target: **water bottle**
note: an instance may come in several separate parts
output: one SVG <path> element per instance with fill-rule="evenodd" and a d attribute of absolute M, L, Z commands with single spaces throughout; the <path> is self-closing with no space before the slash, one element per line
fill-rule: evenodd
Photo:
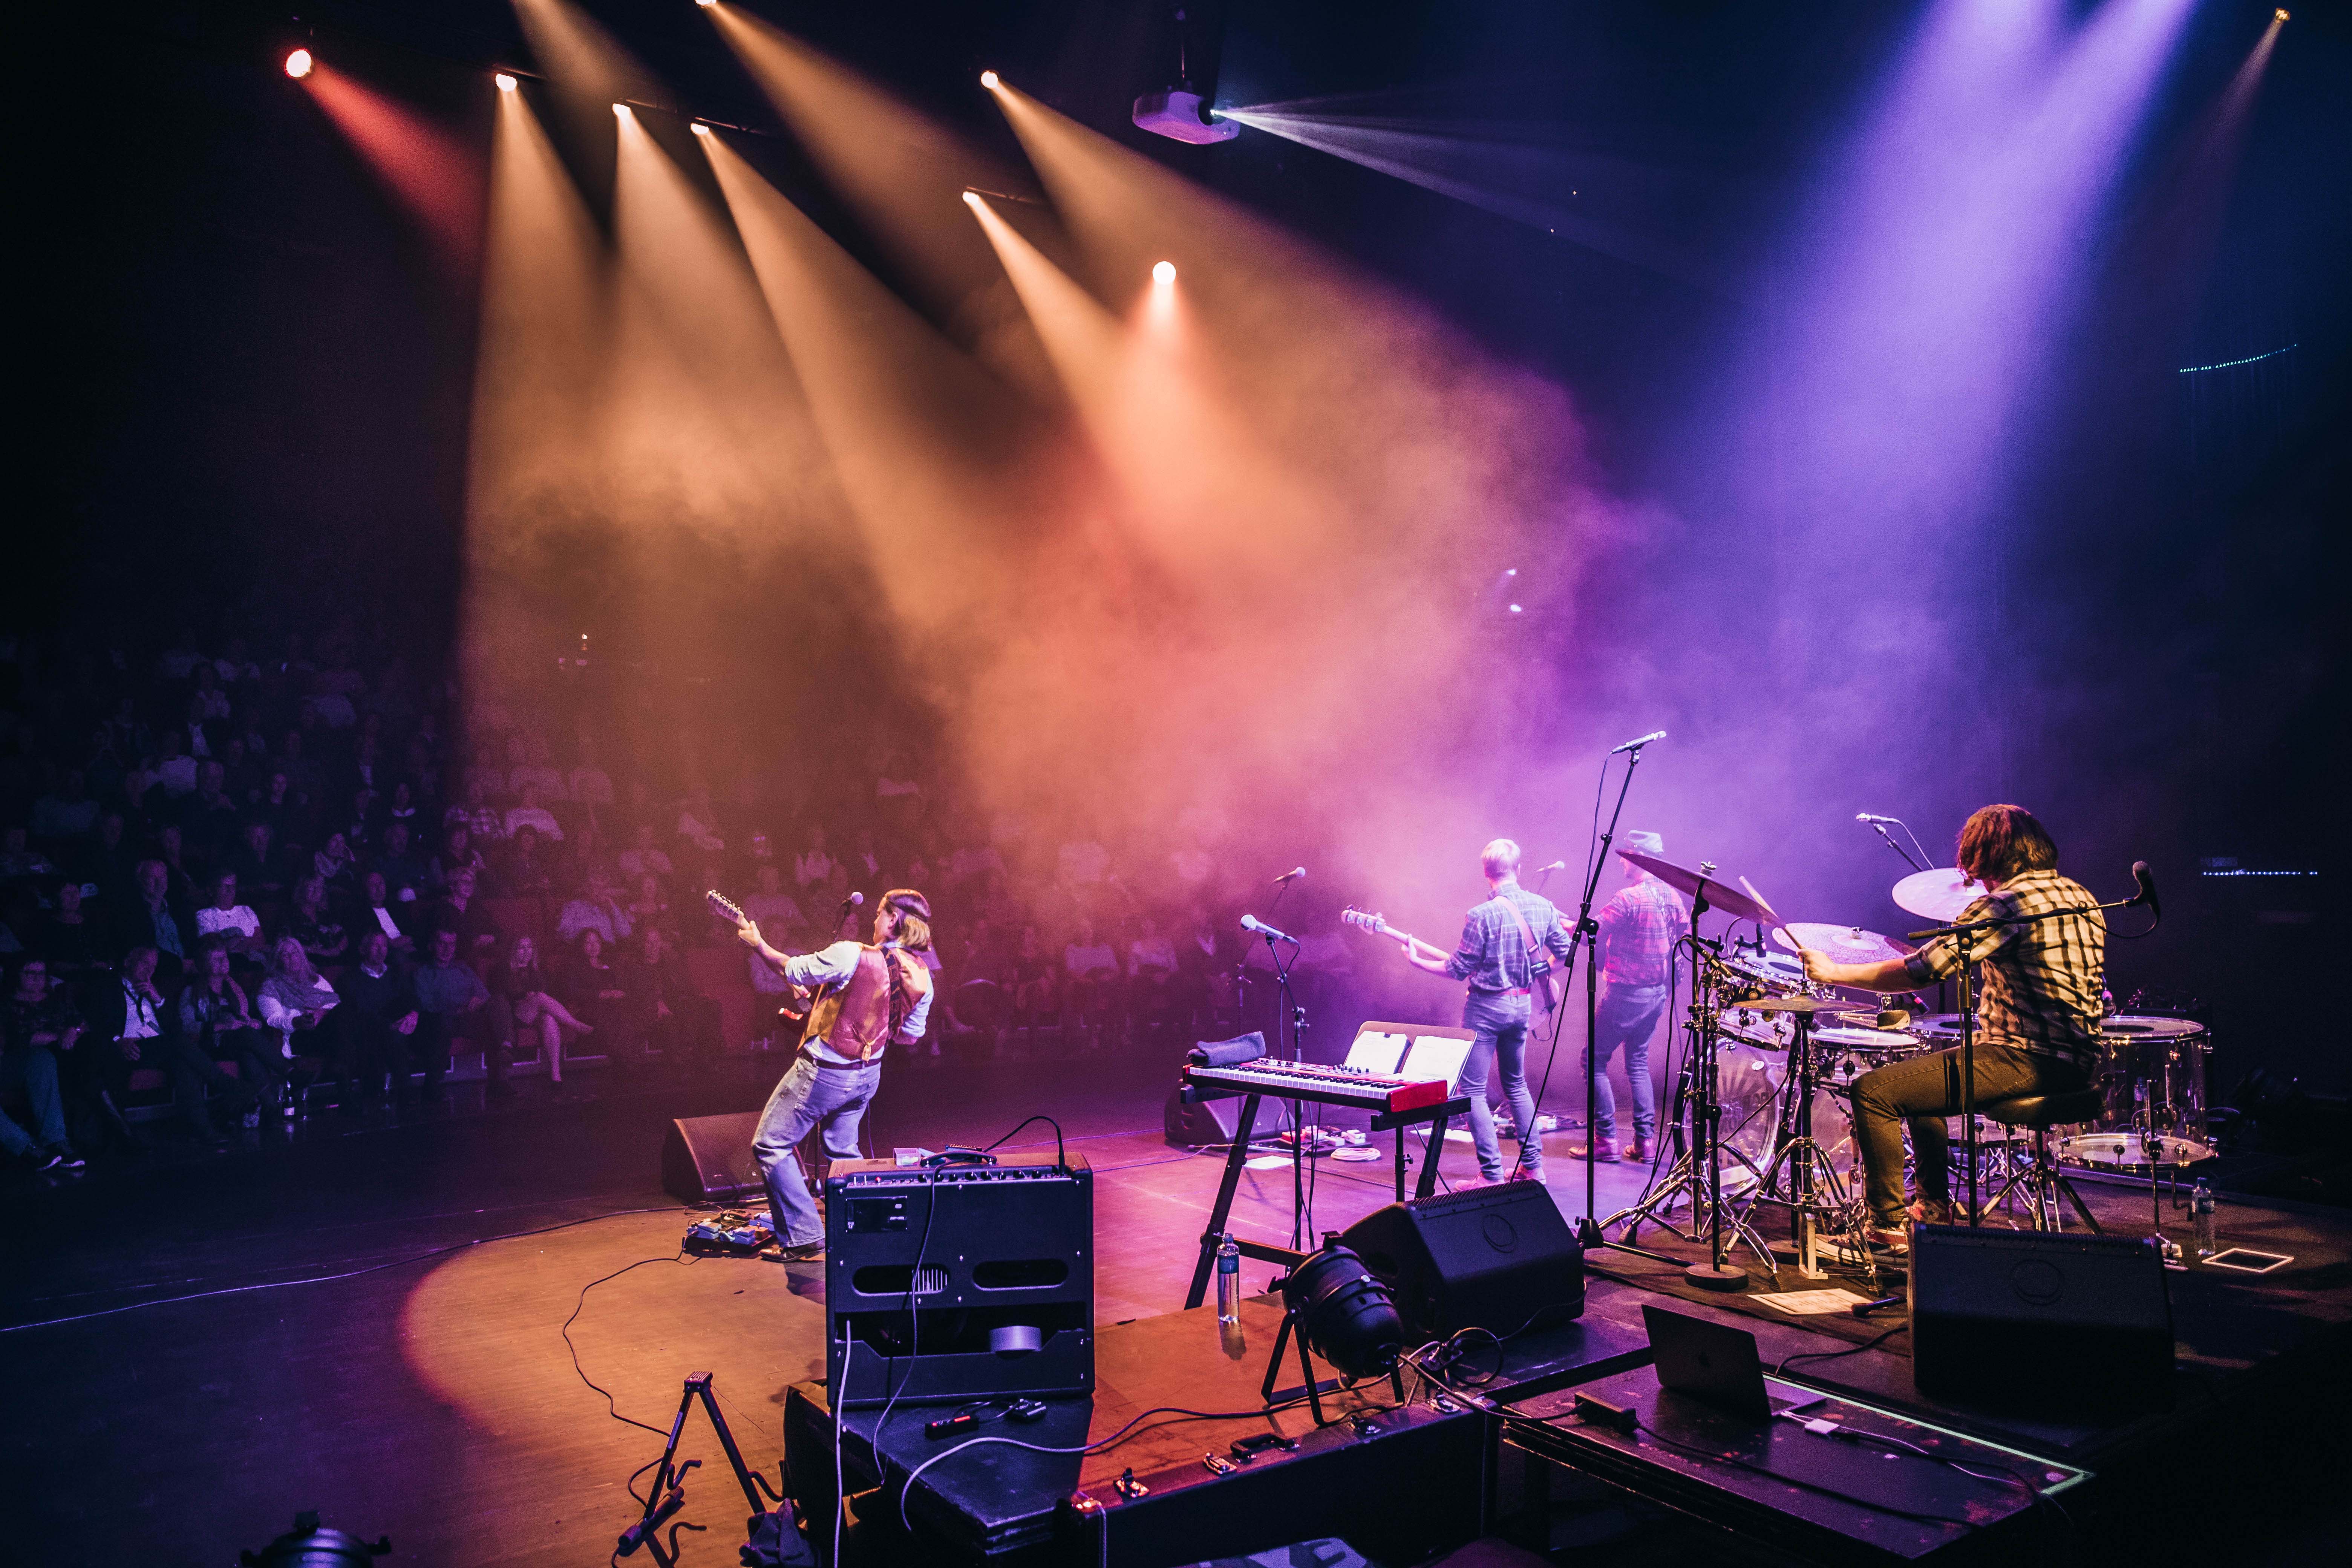
<path fill-rule="evenodd" d="M 2193 1188 L 2190 1203 L 2194 1226 L 2195 1254 L 2200 1260 L 2211 1257 L 2220 1250 L 2216 1236 L 2215 1200 L 2212 1193 L 2204 1182 L 2199 1181 Z"/>
<path fill-rule="evenodd" d="M 1231 1233 L 1225 1233 L 1216 1253 L 1217 1310 L 1220 1324 L 1238 1322 L 1241 1292 L 1240 1284 L 1240 1253 L 1237 1243 Z"/>

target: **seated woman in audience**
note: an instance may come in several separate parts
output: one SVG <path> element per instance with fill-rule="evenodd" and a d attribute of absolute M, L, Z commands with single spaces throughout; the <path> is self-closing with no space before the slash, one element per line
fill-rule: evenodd
<path fill-rule="evenodd" d="M 299 941 L 289 934 L 269 944 L 268 974 L 258 988 L 256 1004 L 263 1026 L 278 1035 L 279 1058 L 289 1065 L 298 1058 L 320 1058 L 345 1087 L 341 1108 L 347 1114 L 358 1114 L 362 1105 L 352 1046 L 337 1010 L 341 1000 L 335 989 L 314 967 Z"/>
<path fill-rule="evenodd" d="M 1083 1046 L 1088 1051 L 1101 1047 L 1105 1020 L 1115 1009 L 1118 989 L 1123 970 L 1114 945 L 1098 938 L 1092 917 L 1083 912 L 1077 916 L 1074 935 L 1065 949 L 1065 984 L 1061 1019 L 1062 1038 L 1066 1046 L 1078 1038 L 1073 1021 L 1082 1015 L 1087 1019 L 1088 1031 Z"/>
<path fill-rule="evenodd" d="M 194 976 L 181 991 L 174 1010 L 181 1034 L 215 1062 L 234 1066 L 239 1078 L 261 1102 L 278 1103 L 284 1090 L 283 1058 L 278 1054 L 278 1040 L 253 1008 L 243 987 L 231 975 L 228 949 L 215 940 L 203 945 Z M 256 1114 L 248 1110 L 246 1124 L 255 1125 Z"/>
<path fill-rule="evenodd" d="M 1035 924 L 1024 925 L 1010 967 L 1014 1018 L 1026 1037 L 1033 1041 L 1040 1018 L 1059 1016 L 1062 968 L 1048 952 Z"/>
<path fill-rule="evenodd" d="M 572 1014 L 590 1026 L 603 1028 L 607 1036 L 604 1047 L 608 1058 L 620 1062 L 619 1048 L 623 1044 L 621 1025 L 627 1017 L 630 1000 L 627 980 L 610 956 L 603 935 L 594 926 L 583 929 L 574 940 L 569 960 L 559 970 L 553 993 L 562 998 Z"/>
<path fill-rule="evenodd" d="M 446 891 L 454 875 L 461 868 L 475 873 L 478 880 L 488 868 L 488 860 L 475 844 L 470 824 L 461 817 L 446 827 L 441 850 L 434 858 L 429 868 L 431 884 L 437 890 Z"/>
<path fill-rule="evenodd" d="M 357 858 L 351 849 L 344 835 L 339 831 L 328 835 L 326 843 L 311 856 L 314 874 L 327 889 L 331 897 L 350 895 L 355 887 Z"/>
<path fill-rule="evenodd" d="M 52 973 L 79 973 L 99 966 L 108 943 L 98 923 L 84 914 L 82 884 L 69 878 L 59 884 L 53 898 L 54 907 L 42 920 L 33 949 L 45 958 Z"/>
<path fill-rule="evenodd" d="M 635 896 L 626 908 L 631 924 L 639 930 L 648 924 L 658 925 L 674 939 L 678 933 L 667 899 L 663 895 L 660 879 L 650 873 L 638 878 Z"/>
<path fill-rule="evenodd" d="M 342 924 L 333 917 L 329 906 L 327 885 L 323 879 L 314 875 L 299 881 L 286 928 L 288 935 L 299 942 L 314 964 L 338 963 L 349 950 L 349 935 Z"/>
<path fill-rule="evenodd" d="M 473 870 L 462 868 L 454 874 L 440 906 L 429 917 L 436 928 L 455 930 L 458 937 L 458 954 L 467 961 L 487 957 L 499 940 L 499 928 L 478 894 L 478 880 Z"/>
<path fill-rule="evenodd" d="M 547 893 L 552 885 L 553 858 L 542 847 L 537 829 L 525 823 L 517 830 L 499 873 L 498 891 L 508 898 Z"/>
<path fill-rule="evenodd" d="M 494 965 L 489 977 L 490 990 L 507 1001 L 520 1039 L 535 1029 L 547 1062 L 551 1084 L 562 1084 L 562 1050 L 566 1029 L 575 1037 L 593 1032 L 593 1026 L 574 1015 L 554 994 L 539 963 L 534 938 L 525 932 L 511 939 L 505 960 Z"/>

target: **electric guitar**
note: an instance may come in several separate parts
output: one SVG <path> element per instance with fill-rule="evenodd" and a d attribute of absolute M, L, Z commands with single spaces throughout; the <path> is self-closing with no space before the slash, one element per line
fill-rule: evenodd
<path fill-rule="evenodd" d="M 791 984 L 786 994 L 788 999 L 778 1007 L 777 1018 L 795 1027 L 804 1027 L 810 1011 L 823 988 L 814 991 L 797 984 Z M 740 931 L 757 931 L 756 923 L 739 907 L 719 891 L 712 889 L 706 892 L 707 902 L 714 914 Z"/>
<path fill-rule="evenodd" d="M 1450 958 L 1452 953 L 1391 926 L 1380 913 L 1368 911 L 1351 905 L 1343 910 L 1340 916 L 1342 922 L 1398 942 L 1410 951 L 1417 951 L 1439 961 Z M 1539 955 L 1533 963 L 1531 992 L 1548 1013 L 1559 1005 L 1558 979 L 1551 972 L 1549 954 L 1538 950 Z"/>

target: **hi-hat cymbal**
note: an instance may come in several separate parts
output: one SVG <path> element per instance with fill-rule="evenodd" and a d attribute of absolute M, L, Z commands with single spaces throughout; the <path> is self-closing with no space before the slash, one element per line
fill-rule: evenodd
<path fill-rule="evenodd" d="M 1777 927 L 1780 918 L 1765 904 L 1743 891 L 1730 879 L 1686 868 L 1664 858 L 1620 847 L 1614 852 L 1629 863 L 1651 874 L 1676 890 L 1697 897 L 1704 888 L 1704 897 L 1710 910 L 1738 921 L 1756 921 Z"/>
<path fill-rule="evenodd" d="M 1789 949 L 1811 949 L 1840 963 L 1873 963 L 1907 955 L 1916 950 L 1910 943 L 1857 927 L 1805 922 L 1792 922 L 1773 931 L 1773 941 Z"/>
<path fill-rule="evenodd" d="M 1956 922 L 1977 898 L 1985 896 L 1985 888 L 1955 867 L 1916 872 L 1897 881 L 1891 893 L 1897 906 L 1910 912 L 1941 923 Z"/>

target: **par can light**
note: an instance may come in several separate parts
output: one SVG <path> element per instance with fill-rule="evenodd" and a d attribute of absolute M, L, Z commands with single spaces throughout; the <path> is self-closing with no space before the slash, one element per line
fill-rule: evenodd
<path fill-rule="evenodd" d="M 300 79 L 310 74 L 314 65 L 313 56 L 308 49 L 297 47 L 285 58 L 283 68 L 290 79 Z"/>
<path fill-rule="evenodd" d="M 511 92 L 516 90 L 518 85 L 517 79 L 512 75 L 503 72 L 494 74 L 493 80 L 498 89 L 502 92 Z"/>

